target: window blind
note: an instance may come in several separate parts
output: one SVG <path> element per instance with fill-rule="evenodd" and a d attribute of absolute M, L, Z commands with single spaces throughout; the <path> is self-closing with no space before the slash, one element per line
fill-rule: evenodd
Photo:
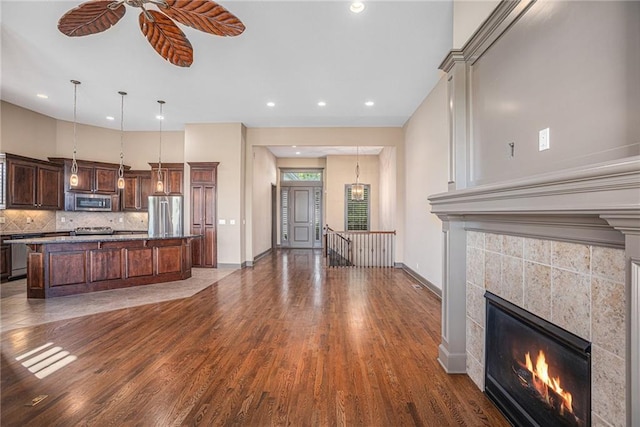
<path fill-rule="evenodd" d="M 369 194 L 370 186 L 365 184 L 364 191 L 364 199 L 361 201 L 352 200 L 351 195 L 351 185 L 346 185 L 346 198 L 345 205 L 346 231 L 369 231 L 369 217 L 370 213 L 369 204 Z"/>

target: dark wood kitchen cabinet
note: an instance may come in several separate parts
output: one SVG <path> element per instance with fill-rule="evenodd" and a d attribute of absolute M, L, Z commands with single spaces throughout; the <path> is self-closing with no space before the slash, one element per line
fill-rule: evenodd
<path fill-rule="evenodd" d="M 48 162 L 15 155 L 6 154 L 7 178 L 7 195 L 6 205 L 7 209 L 29 209 L 60 210 L 64 209 L 63 172 L 61 166 Z"/>
<path fill-rule="evenodd" d="M 162 163 L 162 179 L 164 187 L 164 192 L 158 192 L 156 188 L 156 184 L 158 180 L 158 163 L 149 163 L 152 169 L 152 190 L 154 195 L 183 195 L 184 167 L 184 163 Z"/>
<path fill-rule="evenodd" d="M 191 195 L 191 206 L 190 233 L 196 235 L 201 235 L 201 239 L 193 239 L 191 244 L 192 266 L 217 268 L 217 232 L 216 228 L 217 220 L 217 170 L 218 162 L 189 162 L 190 167 Z"/>
<path fill-rule="evenodd" d="M 123 211 L 148 211 L 148 196 L 152 194 L 152 186 L 151 171 L 137 171 L 127 171 L 124 176 L 125 180 L 125 187 L 122 191 L 121 198 Z"/>
<path fill-rule="evenodd" d="M 8 279 L 11 274 L 11 245 L 4 242 L 5 238 L 10 240 L 11 236 L 2 236 L 2 242 L 0 245 L 0 281 L 4 282 L 8 280 Z"/>
<path fill-rule="evenodd" d="M 118 192 L 117 185 L 119 164 L 106 163 L 83 160 L 77 160 L 78 170 L 78 185 L 74 186 L 70 185 L 72 159 L 66 158 L 49 158 L 49 161 L 63 165 L 64 169 L 65 192 L 74 192 L 104 194 L 115 194 Z M 129 169 L 129 166 L 124 166 L 125 171 Z"/>

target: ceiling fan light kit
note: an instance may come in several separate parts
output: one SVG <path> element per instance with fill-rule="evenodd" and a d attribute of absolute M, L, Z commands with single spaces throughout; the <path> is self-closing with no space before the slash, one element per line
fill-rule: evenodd
<path fill-rule="evenodd" d="M 186 36 L 174 21 L 204 32 L 220 36 L 238 36 L 244 32 L 245 26 L 239 19 L 225 8 L 211 0 L 93 0 L 81 4 L 65 13 L 58 22 L 58 29 L 64 34 L 70 37 L 84 36 L 105 31 L 117 23 L 125 14 L 127 6 L 143 9 L 138 18 L 141 31 L 158 54 L 176 66 L 189 67 L 193 62 L 193 47 Z M 159 9 L 146 9 L 150 5 Z"/>

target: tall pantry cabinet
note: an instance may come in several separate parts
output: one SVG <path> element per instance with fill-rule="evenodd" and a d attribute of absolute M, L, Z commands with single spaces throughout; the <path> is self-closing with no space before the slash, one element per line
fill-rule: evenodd
<path fill-rule="evenodd" d="M 217 194 L 216 183 L 218 162 L 189 162 L 190 167 L 191 197 L 191 204 L 190 233 L 195 234 L 201 234 L 202 238 L 192 240 L 192 266 L 197 267 L 204 267 L 217 268 L 217 235 L 216 231 L 217 217 L 216 205 L 217 201 Z"/>

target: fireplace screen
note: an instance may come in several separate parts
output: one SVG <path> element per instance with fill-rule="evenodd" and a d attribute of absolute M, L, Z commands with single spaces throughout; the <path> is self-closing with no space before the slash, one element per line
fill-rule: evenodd
<path fill-rule="evenodd" d="M 591 398 L 590 343 L 488 292 L 484 295 L 487 302 L 485 392 L 514 424 L 520 426 L 574 426 L 579 427 L 591 425 Z"/>

